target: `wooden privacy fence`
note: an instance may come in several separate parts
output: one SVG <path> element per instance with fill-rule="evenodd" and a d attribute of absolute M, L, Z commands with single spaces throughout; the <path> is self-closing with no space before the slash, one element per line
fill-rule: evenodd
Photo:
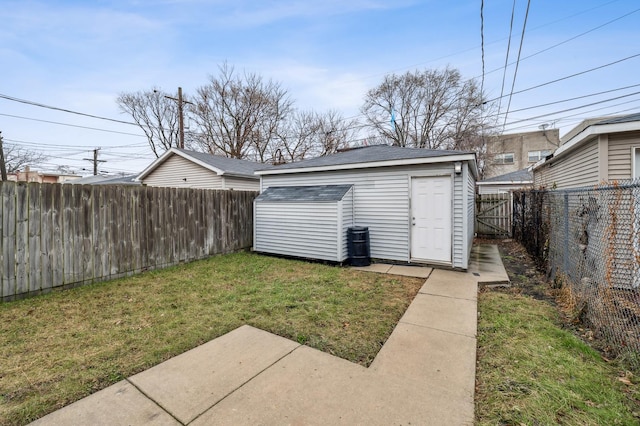
<path fill-rule="evenodd" d="M 477 211 L 476 218 L 476 233 L 480 236 L 498 238 L 512 236 L 512 193 L 501 193 L 499 194 L 478 194 L 476 200 Z"/>
<path fill-rule="evenodd" d="M 125 186 L 102 186 L 0 182 L 1 207 L 0 212 L 0 289 L 1 300 L 12 300 L 19 296 L 46 292 L 58 287 L 71 287 L 116 278 L 151 269 L 160 268 L 217 254 L 248 248 L 252 245 L 253 202 L 257 192 Z"/>

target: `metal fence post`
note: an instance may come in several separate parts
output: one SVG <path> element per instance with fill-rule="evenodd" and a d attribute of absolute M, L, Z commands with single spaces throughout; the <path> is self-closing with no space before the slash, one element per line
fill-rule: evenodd
<path fill-rule="evenodd" d="M 564 197 L 563 225 L 564 228 L 563 251 L 563 272 L 567 274 L 569 273 L 569 194 L 565 192 Z"/>

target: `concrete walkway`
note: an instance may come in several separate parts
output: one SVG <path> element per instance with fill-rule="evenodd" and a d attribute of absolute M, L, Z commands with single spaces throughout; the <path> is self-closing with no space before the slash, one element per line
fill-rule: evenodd
<path fill-rule="evenodd" d="M 32 424 L 61 425 L 83 424 L 102 425 L 179 425 L 252 424 L 387 424 L 472 425 L 474 420 L 474 402 L 478 281 L 487 279 L 508 280 L 497 251 L 476 249 L 476 261 L 467 273 L 426 268 L 372 265 L 371 271 L 425 277 L 426 281 L 370 367 L 366 368 L 250 326 L 242 327 L 48 415 Z"/>

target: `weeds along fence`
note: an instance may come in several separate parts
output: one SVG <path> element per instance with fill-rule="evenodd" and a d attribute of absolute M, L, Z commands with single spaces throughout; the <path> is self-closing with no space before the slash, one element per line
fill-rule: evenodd
<path fill-rule="evenodd" d="M 584 189 L 518 192 L 514 194 L 514 237 L 524 245 L 545 267 L 551 279 L 562 284 L 571 308 L 593 331 L 607 342 L 614 353 L 627 357 L 636 368 L 640 368 L 640 183 L 610 185 Z"/>
<path fill-rule="evenodd" d="M 102 186 L 0 182 L 0 257 L 0 299 L 5 301 L 58 288 L 71 287 L 116 278 L 151 269 L 161 268 L 218 254 L 249 248 L 252 243 L 252 204 L 257 192 L 145 187 L 139 186 Z"/>

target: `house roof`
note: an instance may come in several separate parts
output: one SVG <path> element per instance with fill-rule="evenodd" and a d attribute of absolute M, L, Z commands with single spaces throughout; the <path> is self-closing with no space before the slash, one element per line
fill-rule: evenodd
<path fill-rule="evenodd" d="M 563 144 L 553 153 L 552 157 L 541 161 L 535 164 L 532 168 L 535 170 L 543 165 L 552 163 L 558 159 L 564 157 L 567 153 L 600 135 L 636 131 L 640 131 L 640 112 L 628 115 L 611 117 L 597 120 L 589 119 L 582 122 L 568 133 L 569 139 L 563 138 Z"/>
<path fill-rule="evenodd" d="M 352 185 L 318 185 L 314 186 L 301 186 L 279 187 L 269 187 L 256 198 L 256 201 L 281 202 L 328 202 L 341 200 L 347 192 L 351 189 Z"/>
<path fill-rule="evenodd" d="M 130 185 L 140 185 L 140 182 L 136 181 L 137 174 L 132 174 L 130 175 L 119 176 L 113 177 L 107 177 L 99 175 L 92 176 L 88 176 L 78 179 L 68 181 L 65 183 L 78 184 L 105 185 L 113 185 L 117 184 Z"/>
<path fill-rule="evenodd" d="M 477 182 L 478 185 L 499 184 L 529 184 L 533 182 L 533 176 L 532 172 L 529 167 L 524 169 L 519 170 L 501 175 L 486 179 Z"/>
<path fill-rule="evenodd" d="M 218 175 L 227 175 L 246 178 L 258 179 L 254 173 L 258 168 L 267 168 L 271 166 L 255 162 L 216 155 L 177 148 L 171 148 L 158 158 L 139 174 L 137 179 L 141 180 L 145 178 L 173 155 L 177 155 L 210 170 Z"/>
<path fill-rule="evenodd" d="M 447 150 L 434 150 L 418 148 L 410 148 L 382 145 L 376 145 L 356 148 L 334 154 L 261 169 L 255 172 L 259 175 L 334 170 L 362 168 L 439 162 L 473 160 L 473 172 L 476 177 L 477 173 L 475 159 L 475 153 L 470 152 Z"/>

